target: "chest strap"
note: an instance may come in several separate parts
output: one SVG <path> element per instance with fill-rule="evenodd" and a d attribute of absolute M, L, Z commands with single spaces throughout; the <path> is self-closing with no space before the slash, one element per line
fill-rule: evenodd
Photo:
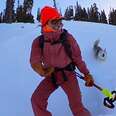
<path fill-rule="evenodd" d="M 72 55 L 71 46 L 68 41 L 67 36 L 67 30 L 64 29 L 64 32 L 60 35 L 60 39 L 57 41 L 50 44 L 52 45 L 61 43 L 63 46 L 66 53 L 68 57 L 72 60 Z M 52 83 L 56 86 L 54 87 L 58 87 L 56 77 L 55 79 L 55 74 L 54 73 L 60 71 L 62 72 L 63 80 L 65 81 L 69 80 L 68 79 L 64 71 L 65 70 L 70 71 L 74 71 L 75 69 L 75 67 L 72 63 L 63 68 L 57 68 L 56 66 L 55 71 L 53 74 L 52 75 L 51 79 Z M 50 42 L 45 40 L 44 39 L 44 35 L 41 35 L 39 41 L 39 46 L 41 49 L 41 53 L 42 57 L 43 55 L 44 42 Z"/>

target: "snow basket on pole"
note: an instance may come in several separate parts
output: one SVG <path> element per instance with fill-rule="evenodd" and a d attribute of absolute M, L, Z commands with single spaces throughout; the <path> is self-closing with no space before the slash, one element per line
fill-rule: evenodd
<path fill-rule="evenodd" d="M 105 106 L 112 109 L 116 106 L 113 104 L 116 100 L 116 91 L 112 91 L 111 94 L 112 94 L 112 98 L 107 97 L 105 98 L 104 99 L 104 103 L 103 101 L 104 105 Z"/>

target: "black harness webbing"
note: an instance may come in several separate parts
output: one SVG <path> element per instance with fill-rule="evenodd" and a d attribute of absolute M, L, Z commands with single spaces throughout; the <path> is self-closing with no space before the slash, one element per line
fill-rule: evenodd
<path fill-rule="evenodd" d="M 64 29 L 63 33 L 60 35 L 60 39 L 57 41 L 50 44 L 52 45 L 61 43 L 64 47 L 64 49 L 68 57 L 72 60 L 72 54 L 71 47 L 67 39 L 67 30 Z M 63 76 L 63 80 L 66 81 L 68 80 L 66 75 L 65 74 L 64 70 L 73 71 L 75 70 L 75 65 L 74 67 L 73 63 L 70 64 L 63 68 L 55 68 L 55 72 L 61 71 Z M 49 41 L 45 41 L 44 39 L 44 35 L 41 35 L 39 38 L 39 46 L 41 49 L 41 54 L 43 55 L 44 42 L 51 42 Z M 60 85 L 57 84 L 57 81 L 55 77 L 55 73 L 52 73 L 51 78 L 52 83 L 53 83 L 56 88 Z"/>

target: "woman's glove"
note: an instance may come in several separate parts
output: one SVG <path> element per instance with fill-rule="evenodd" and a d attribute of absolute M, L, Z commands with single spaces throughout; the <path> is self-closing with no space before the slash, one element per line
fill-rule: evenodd
<path fill-rule="evenodd" d="M 94 80 L 91 74 L 88 74 L 84 76 L 84 80 L 86 81 L 85 84 L 85 86 L 90 87 L 92 87 L 94 84 Z"/>
<path fill-rule="evenodd" d="M 44 68 L 44 75 L 45 77 L 52 76 L 50 75 L 54 72 L 54 68 L 52 67 L 46 67 L 48 68 Z"/>
<path fill-rule="evenodd" d="M 54 72 L 54 68 L 52 67 L 45 67 L 41 64 L 32 64 L 32 68 L 39 74 L 44 77 L 45 77 L 52 76 L 50 75 Z"/>

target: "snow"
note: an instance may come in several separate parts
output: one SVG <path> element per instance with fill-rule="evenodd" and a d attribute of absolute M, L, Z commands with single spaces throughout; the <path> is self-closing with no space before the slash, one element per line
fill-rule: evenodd
<path fill-rule="evenodd" d="M 30 99 L 32 94 L 40 82 L 44 78 L 42 78 L 32 70 L 30 66 L 29 61 L 31 46 L 33 39 L 39 35 L 41 28 L 36 24 L 26 24 L 20 23 L 18 24 L 0 24 L 0 79 L 0 115 L 5 116 L 34 116 L 32 111 Z M 95 81 L 98 85 L 111 91 L 116 89 L 116 61 L 115 63 L 116 56 L 115 52 L 116 46 L 116 27 L 110 25 L 93 23 L 85 22 L 64 21 L 64 27 L 75 37 L 79 44 L 81 49 L 83 58 L 85 61 L 90 71 L 93 76 Z M 88 88 L 84 86 L 84 82 L 78 78 L 82 94 L 83 103 L 91 112 L 93 116 L 116 116 L 116 108 L 112 109 L 109 109 L 103 106 L 103 102 L 104 96 L 100 91 L 95 88 Z M 68 101 L 66 96 L 62 89 L 59 88 L 50 96 L 49 101 L 48 109 L 52 112 L 53 116 L 73 116 L 68 105 Z M 100 45 L 107 50 L 107 57 L 105 61 L 101 61 L 95 58 L 92 50 L 93 44 L 96 39 L 100 39 Z"/>

